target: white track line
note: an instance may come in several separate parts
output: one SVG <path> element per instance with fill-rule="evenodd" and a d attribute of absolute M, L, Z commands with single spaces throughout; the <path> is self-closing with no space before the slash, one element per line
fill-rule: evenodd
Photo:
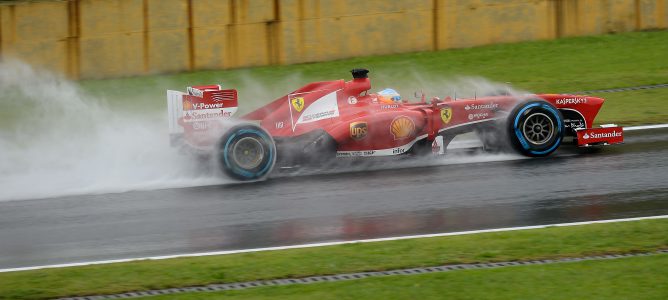
<path fill-rule="evenodd" d="M 638 126 L 624 127 L 623 130 L 626 131 L 644 130 L 651 129 L 668 128 L 668 124 L 658 124 L 654 125 L 646 125 Z"/>
<path fill-rule="evenodd" d="M 338 241 L 296 245 L 249 249 L 208 252 L 147 257 L 97 261 L 39 266 L 0 269 L 0 273 L 55 268 L 83 266 L 149 260 L 159 260 L 176 258 L 195 257 L 244 253 L 268 251 L 329 246 L 359 243 L 367 243 L 422 238 L 439 237 L 498 232 L 525 230 L 553 227 L 561 227 L 576 226 L 590 224 L 596 224 L 622 222 L 655 219 L 668 219 L 668 215 L 655 216 L 591 221 L 566 223 L 502 228 L 443 233 L 404 236 L 348 241 Z"/>
<path fill-rule="evenodd" d="M 555 224 L 502 228 L 433 234 L 404 236 L 361 240 L 345 241 L 340 241 L 295 245 L 261 248 L 221 251 L 160 256 L 109 260 L 50 265 L 0 269 L 0 273 L 32 270 L 52 268 L 57 268 L 105 264 L 137 261 L 144 260 L 159 260 L 175 258 L 208 256 L 255 252 L 317 247 L 339 245 L 357 243 L 364 243 L 386 241 L 409 239 L 461 235 L 481 233 L 510 231 L 536 229 L 550 227 L 559 227 L 574 226 L 590 224 L 635 221 L 649 219 L 661 219 L 668 218 L 668 215 L 633 218 L 593 221 Z M 658 124 L 654 125 L 648 125 L 624 127 L 624 131 L 629 131 L 653 129 L 668 128 L 668 124 Z"/>

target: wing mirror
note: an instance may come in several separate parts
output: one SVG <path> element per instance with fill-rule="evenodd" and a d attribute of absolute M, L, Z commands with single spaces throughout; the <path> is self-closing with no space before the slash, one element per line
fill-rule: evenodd
<path fill-rule="evenodd" d="M 414 93 L 414 97 L 417 99 L 420 99 L 421 104 L 426 102 L 425 97 L 425 93 L 422 91 L 417 91 Z"/>

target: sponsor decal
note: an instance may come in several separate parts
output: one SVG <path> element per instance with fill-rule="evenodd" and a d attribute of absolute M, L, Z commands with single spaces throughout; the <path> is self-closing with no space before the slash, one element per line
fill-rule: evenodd
<path fill-rule="evenodd" d="M 477 113 L 469 114 L 468 117 L 469 120 L 480 119 L 487 118 L 489 115 L 489 113 L 485 113 L 487 112 L 483 113 Z"/>
<path fill-rule="evenodd" d="M 187 87 L 187 92 L 191 95 L 199 97 L 203 97 L 203 92 L 202 90 L 191 87 Z"/>
<path fill-rule="evenodd" d="M 350 137 L 354 140 L 360 140 L 366 137 L 368 132 L 368 127 L 367 122 L 352 122 L 354 123 L 350 123 Z"/>
<path fill-rule="evenodd" d="M 413 139 L 400 146 L 391 148 L 383 149 L 366 150 L 350 151 L 337 151 L 337 157 L 365 156 L 388 156 L 402 154 L 408 152 L 415 143 L 415 142 L 428 136 L 424 134 Z"/>
<path fill-rule="evenodd" d="M 225 107 L 223 103 L 212 103 L 211 104 L 205 103 L 190 103 L 190 109 L 186 109 L 185 106 L 185 101 L 184 104 L 184 110 L 196 110 L 215 109 L 223 108 Z"/>
<path fill-rule="evenodd" d="M 377 104 L 378 102 L 378 98 L 377 97 L 373 97 L 371 100 L 371 101 L 373 104 Z"/>
<path fill-rule="evenodd" d="M 469 104 L 465 106 L 465 110 L 472 110 L 491 109 L 495 109 L 499 107 L 499 104 L 495 103 L 491 103 L 487 104 Z"/>
<path fill-rule="evenodd" d="M 337 111 L 333 110 L 328 110 L 330 111 L 319 112 L 311 114 L 306 114 L 301 116 L 300 119 L 298 123 L 305 123 L 312 122 L 320 120 L 334 117 L 337 113 Z"/>
<path fill-rule="evenodd" d="M 208 129 L 211 127 L 211 123 L 207 122 L 193 122 L 193 129 L 198 130 L 203 130 Z"/>
<path fill-rule="evenodd" d="M 555 103 L 561 105 L 570 104 L 576 104 L 587 103 L 587 99 L 583 97 L 576 97 L 572 98 L 557 99 Z"/>
<path fill-rule="evenodd" d="M 339 116 L 339 110 L 336 95 L 337 91 L 334 91 L 318 99 L 309 105 L 309 107 L 305 108 L 295 124 L 307 123 L 337 117 Z M 301 98 L 302 104 L 303 109 L 303 98 Z"/>
<path fill-rule="evenodd" d="M 585 127 L 585 125 L 583 121 L 579 119 L 565 119 L 564 122 L 566 128 L 577 129 L 584 129 Z"/>
<path fill-rule="evenodd" d="M 376 152 L 375 150 L 368 150 L 364 151 L 353 151 L 337 152 L 336 156 L 339 157 L 350 157 L 369 156 L 374 156 Z"/>
<path fill-rule="evenodd" d="M 452 108 L 448 107 L 443 107 L 445 108 L 441 108 L 440 112 L 441 120 L 442 120 L 444 124 L 448 124 L 450 121 L 452 117 Z"/>
<path fill-rule="evenodd" d="M 351 96 L 349 97 L 348 98 L 348 104 L 355 105 L 353 104 L 357 104 L 358 101 L 356 97 L 355 96 Z"/>
<path fill-rule="evenodd" d="M 284 122 L 282 121 L 278 122 L 275 123 L 275 128 L 278 129 L 284 128 Z"/>
<path fill-rule="evenodd" d="M 304 103 L 305 105 L 304 98 L 302 97 L 291 98 L 291 103 L 293 107 L 297 112 L 301 112 L 304 108 Z"/>
<path fill-rule="evenodd" d="M 610 138 L 620 137 L 622 136 L 622 132 L 612 131 L 613 132 L 605 133 L 590 133 L 592 134 L 585 133 L 583 136 L 584 139 L 588 139 L 593 138 L 591 139 Z"/>
<path fill-rule="evenodd" d="M 408 149 L 401 147 L 397 147 L 392 150 L 392 153 L 396 155 L 405 153 Z"/>
<path fill-rule="evenodd" d="M 183 116 L 185 122 L 196 122 L 201 121 L 212 120 L 231 117 L 235 111 L 236 108 L 231 108 L 230 110 L 218 109 L 196 110 L 184 111 L 184 118 Z"/>
<path fill-rule="evenodd" d="M 196 130 L 205 130 L 210 128 L 210 123 L 208 122 L 193 122 L 192 124 L 192 128 Z"/>
<path fill-rule="evenodd" d="M 406 116 L 400 116 L 395 118 L 392 122 L 390 126 L 390 130 L 395 140 L 404 139 L 402 138 L 407 138 L 413 135 L 415 130 L 415 125 L 412 119 Z"/>
<path fill-rule="evenodd" d="M 394 109 L 399 107 L 399 105 L 397 104 L 392 104 L 390 105 L 381 105 L 381 109 Z"/>

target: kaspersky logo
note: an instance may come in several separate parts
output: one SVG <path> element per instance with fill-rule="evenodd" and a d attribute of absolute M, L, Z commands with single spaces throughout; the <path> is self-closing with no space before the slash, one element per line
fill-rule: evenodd
<path fill-rule="evenodd" d="M 560 105 L 571 104 L 576 104 L 587 103 L 587 99 L 583 97 L 576 97 L 572 98 L 557 99 L 556 102 L 556 103 Z"/>

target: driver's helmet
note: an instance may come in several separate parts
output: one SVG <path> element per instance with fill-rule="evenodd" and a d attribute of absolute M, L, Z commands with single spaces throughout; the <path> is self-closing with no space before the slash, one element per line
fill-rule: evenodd
<path fill-rule="evenodd" d="M 380 102 L 387 103 L 397 103 L 401 102 L 401 97 L 399 93 L 393 89 L 389 88 L 386 88 L 378 92 L 378 97 L 380 101 Z"/>

